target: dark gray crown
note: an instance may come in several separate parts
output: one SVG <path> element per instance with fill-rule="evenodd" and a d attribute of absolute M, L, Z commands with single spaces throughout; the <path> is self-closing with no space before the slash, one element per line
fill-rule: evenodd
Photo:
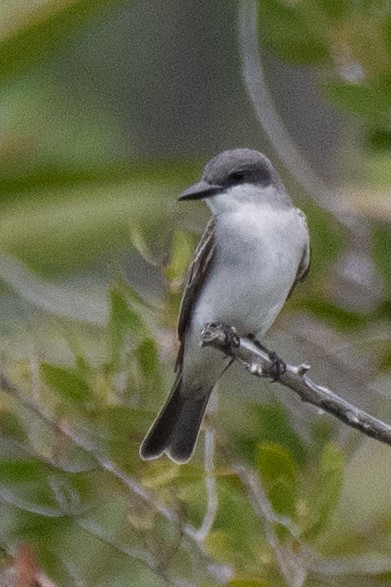
<path fill-rule="evenodd" d="M 213 185 L 218 185 L 226 187 L 242 183 L 251 183 L 265 186 L 273 184 L 279 185 L 281 183 L 278 175 L 270 161 L 261 153 L 255 150 L 244 148 L 239 148 L 222 152 L 212 159 L 206 166 L 203 173 L 203 179 Z"/>

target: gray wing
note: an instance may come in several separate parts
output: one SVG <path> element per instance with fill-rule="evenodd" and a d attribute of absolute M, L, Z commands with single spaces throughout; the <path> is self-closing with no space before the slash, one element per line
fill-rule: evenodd
<path fill-rule="evenodd" d="M 302 257 L 300 262 L 298 268 L 295 279 L 287 297 L 288 298 L 290 297 L 294 289 L 298 283 L 303 281 L 309 273 L 311 261 L 311 254 L 309 238 L 308 237 L 306 244 L 304 248 Z M 306 218 L 304 214 L 300 209 L 298 212 L 303 219 L 306 226 L 308 233 L 308 228 Z"/>
<path fill-rule="evenodd" d="M 179 340 L 181 344 L 177 357 L 175 369 L 178 370 L 182 363 L 183 353 L 183 339 L 191 320 L 192 309 L 197 299 L 208 272 L 210 268 L 215 249 L 215 219 L 212 217 L 208 223 L 203 235 L 196 249 L 194 257 L 190 266 L 182 300 L 180 310 L 177 330 Z"/>

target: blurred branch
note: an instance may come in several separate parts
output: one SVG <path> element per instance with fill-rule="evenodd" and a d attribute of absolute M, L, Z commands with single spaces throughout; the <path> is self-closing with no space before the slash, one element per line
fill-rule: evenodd
<path fill-rule="evenodd" d="M 286 364 L 286 371 L 279 378 L 279 382 L 284 386 L 290 389 L 298 395 L 302 401 L 307 402 L 333 415 L 346 424 L 357 429 L 368 436 L 391 446 L 391 426 L 370 415 L 351 404 L 326 387 L 319 385 L 311 380 L 307 375 L 310 366 L 305 364 L 295 366 Z M 247 338 L 237 338 L 238 346 L 229 343 L 229 331 L 227 335 L 227 328 L 220 325 L 207 324 L 201 334 L 201 345 L 210 346 L 227 354 L 246 366 L 251 373 L 259 377 L 273 377 L 273 361 L 268 350 L 259 348 L 256 344 Z"/>
<path fill-rule="evenodd" d="M 204 541 L 213 525 L 218 507 L 218 499 L 216 478 L 214 472 L 215 437 L 215 433 L 213 428 L 207 421 L 204 440 L 204 460 L 205 482 L 207 498 L 207 510 L 202 524 L 197 533 L 197 538 Z M 216 411 L 217 403 L 217 394 L 215 390 L 209 405 L 208 414 Z"/>
<path fill-rule="evenodd" d="M 20 263 L 5 253 L 0 256 L 0 279 L 15 290 L 21 297 L 30 303 L 46 311 L 62 317 L 90 323 L 98 326 L 105 325 L 107 318 L 107 307 L 106 303 L 99 303 L 96 299 L 92 302 L 89 295 L 83 295 L 81 292 L 75 291 L 70 292 L 69 288 L 54 285 L 47 281 L 41 279 L 28 270 Z"/>
<path fill-rule="evenodd" d="M 333 190 L 329 190 L 312 168 L 300 153 L 285 126 L 274 105 L 272 97 L 268 89 L 262 64 L 258 42 L 258 35 L 257 2 L 253 0 L 242 0 L 239 9 L 239 39 L 242 62 L 242 70 L 246 88 L 253 105 L 260 124 L 278 155 L 292 175 L 301 187 L 316 200 L 319 205 L 335 215 L 341 211 L 340 198 L 336 198 Z M 337 219 L 343 221 L 338 214 Z"/>

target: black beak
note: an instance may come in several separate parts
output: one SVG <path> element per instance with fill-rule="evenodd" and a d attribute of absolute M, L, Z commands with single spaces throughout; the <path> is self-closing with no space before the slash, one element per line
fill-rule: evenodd
<path fill-rule="evenodd" d="M 202 179 L 201 181 L 184 190 L 180 195 L 178 199 L 181 200 L 189 200 L 202 199 L 210 197 L 222 191 L 222 187 L 220 186 L 210 184 Z"/>

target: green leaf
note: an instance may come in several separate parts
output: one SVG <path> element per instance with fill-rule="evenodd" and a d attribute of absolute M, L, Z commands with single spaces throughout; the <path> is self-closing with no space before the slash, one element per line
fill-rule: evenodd
<path fill-rule="evenodd" d="M 86 380 L 91 376 L 92 370 L 90 365 L 86 357 L 79 352 L 77 352 L 75 356 L 75 372 L 77 376 L 78 376 L 85 381 Z"/>
<path fill-rule="evenodd" d="M 250 405 L 246 411 L 246 430 L 240 429 L 235 436 L 236 441 L 243 454 L 253 462 L 256 457 L 258 447 L 260 443 L 276 443 L 284 447 L 293 454 L 295 461 L 300 464 L 305 464 L 307 460 L 307 449 L 291 425 L 288 412 L 284 406 L 278 403 L 268 404 L 260 404 L 256 403 Z"/>
<path fill-rule="evenodd" d="M 159 363 L 156 341 L 151 338 L 144 338 L 137 347 L 135 353 L 143 383 L 146 389 L 150 389 L 154 388 L 155 391 L 161 388 L 162 376 L 162 372 Z"/>
<path fill-rule="evenodd" d="M 156 343 L 153 338 L 145 338 L 140 344 L 137 348 L 136 353 L 139 365 L 144 376 L 147 377 L 157 372 L 159 364 L 158 361 L 158 357 Z"/>
<path fill-rule="evenodd" d="M 130 235 L 131 241 L 133 245 L 138 252 L 148 264 L 155 266 L 158 264 L 147 243 L 145 239 L 145 236 L 140 226 L 136 223 L 132 223 L 130 230 Z"/>
<path fill-rule="evenodd" d="M 0 78 L 13 74 L 33 64 L 38 60 L 46 56 L 79 28 L 83 26 L 103 9 L 120 4 L 120 0 L 79 0 L 67 3 L 64 8 L 64 3 L 47 2 L 46 10 L 42 10 L 38 17 L 36 13 L 30 20 L 26 19 L 28 24 L 23 28 L 19 29 L 14 35 L 7 36 L 0 44 L 1 59 L 0 64 Z"/>
<path fill-rule="evenodd" d="M 308 524 L 305 532 L 306 538 L 313 538 L 319 534 L 327 525 L 338 503 L 343 485 L 344 466 L 345 462 L 343 453 L 336 443 L 330 443 L 325 446 L 323 452 L 316 481 L 310 496 L 308 506 L 309 511 L 308 516 Z"/>
<path fill-rule="evenodd" d="M 282 514 L 293 518 L 296 512 L 297 490 L 297 465 L 290 451 L 281 445 L 273 443 L 265 443 L 260 446 L 258 453 L 258 465 L 261 479 L 273 508 L 276 513 Z"/>
<path fill-rule="evenodd" d="M 329 52 L 326 35 L 327 31 L 326 27 L 327 21 L 323 16 L 322 12 L 312 0 L 303 0 L 293 3 L 283 2 L 279 0 L 258 0 L 259 12 L 259 31 L 261 42 L 266 42 L 277 54 L 288 62 L 307 63 L 317 63 L 328 59 Z"/>
<path fill-rule="evenodd" d="M 387 46 L 388 54 L 391 54 L 391 15 L 390 15 L 386 17 L 384 24 L 385 37 L 385 41 Z"/>
<path fill-rule="evenodd" d="M 92 392 L 88 384 L 72 370 L 46 363 L 42 363 L 40 367 L 40 373 L 43 380 L 47 385 L 68 399 L 80 403 L 90 400 L 92 396 Z"/>
<path fill-rule="evenodd" d="M 171 258 L 170 264 L 165 269 L 166 278 L 171 282 L 175 281 L 177 282 L 182 280 L 187 270 L 193 254 L 193 246 L 192 239 L 182 231 L 176 231 L 173 238 Z"/>
<path fill-rule="evenodd" d="M 259 519 L 255 514 L 240 480 L 236 477 L 218 479 L 218 498 L 219 508 L 214 522 L 213 529 L 209 534 L 206 541 L 211 550 L 212 556 L 216 556 L 219 560 L 246 568 L 247 573 L 255 573 L 259 568 L 259 552 L 264 543 L 264 538 L 261 531 Z"/>

